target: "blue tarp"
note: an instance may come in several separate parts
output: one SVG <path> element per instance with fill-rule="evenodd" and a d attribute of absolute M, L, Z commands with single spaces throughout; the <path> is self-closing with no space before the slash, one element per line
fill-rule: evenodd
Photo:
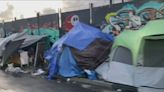
<path fill-rule="evenodd" d="M 76 61 L 75 61 L 69 48 L 67 47 L 65 47 L 62 53 L 59 61 L 59 65 L 60 69 L 59 70 L 59 74 L 64 77 L 67 77 L 80 76 L 82 75 L 82 71 L 77 65 Z"/>
<path fill-rule="evenodd" d="M 80 73 L 77 67 L 78 67 L 75 62 L 68 48 L 65 47 L 62 53 L 63 44 L 67 46 L 73 47 L 77 49 L 82 50 L 84 49 L 92 42 L 97 38 L 100 38 L 111 42 L 112 40 L 113 42 L 113 37 L 107 34 L 103 33 L 98 29 L 85 24 L 79 22 L 65 35 L 56 42 L 53 44 L 52 48 L 45 53 L 45 58 L 49 61 L 50 65 L 49 70 L 49 74 L 48 78 L 50 79 L 55 75 L 58 70 L 61 75 L 65 77 L 72 77 L 77 75 L 80 74 Z M 57 63 L 60 64 L 61 67 L 58 69 L 57 64 Z M 58 56 L 61 52 L 61 56 L 60 57 Z M 62 65 L 65 64 L 67 65 Z M 57 59 L 58 58 L 60 59 Z"/>
<path fill-rule="evenodd" d="M 102 31 L 98 29 L 93 27 L 79 22 L 80 23 L 78 23 L 72 28 L 70 32 L 69 32 L 60 39 L 54 44 L 52 48 L 57 47 L 55 46 L 60 45 L 65 44 L 65 45 L 73 47 L 77 49 L 82 50 L 86 48 L 89 44 L 97 38 L 101 38 L 105 40 L 113 41 L 113 37 L 107 34 L 100 32 Z"/>

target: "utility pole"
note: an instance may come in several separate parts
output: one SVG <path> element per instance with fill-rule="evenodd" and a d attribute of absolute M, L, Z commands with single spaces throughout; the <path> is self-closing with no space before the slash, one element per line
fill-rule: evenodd
<path fill-rule="evenodd" d="M 39 26 L 40 22 L 40 14 L 41 13 L 37 12 L 37 19 L 38 31 L 39 36 L 40 34 L 40 24 Z"/>
<path fill-rule="evenodd" d="M 112 5 L 113 3 L 113 1 L 111 0 L 109 0 L 109 5 Z"/>
<path fill-rule="evenodd" d="M 4 39 L 6 36 L 5 25 L 5 21 L 3 19 L 2 21 L 2 28 L 4 32 Z"/>
<path fill-rule="evenodd" d="M 18 18 L 14 17 L 14 21 L 18 20 L 16 19 Z"/>
<path fill-rule="evenodd" d="M 124 0 L 122 0 L 122 3 L 124 3 Z"/>
<path fill-rule="evenodd" d="M 59 20 L 58 18 L 59 28 L 63 27 L 62 26 L 62 15 L 61 8 L 58 8 L 58 12 Z"/>
<path fill-rule="evenodd" d="M 62 28 L 62 12 L 61 8 L 58 8 L 58 23 L 59 33 L 59 37 L 62 37 L 64 33 L 64 30 Z"/>
<path fill-rule="evenodd" d="M 93 3 L 91 3 L 89 4 L 90 10 L 90 24 L 94 23 L 93 22 Z"/>

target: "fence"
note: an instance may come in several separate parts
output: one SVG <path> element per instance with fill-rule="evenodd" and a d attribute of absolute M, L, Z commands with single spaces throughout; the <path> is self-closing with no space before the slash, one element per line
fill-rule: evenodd
<path fill-rule="evenodd" d="M 95 26 L 100 26 L 102 21 L 103 21 L 105 16 L 107 13 L 116 11 L 120 9 L 126 4 L 131 3 L 129 4 L 133 4 L 137 7 L 138 7 L 142 4 L 148 1 L 146 0 L 139 0 L 141 1 L 136 0 L 136 1 L 117 4 L 103 6 L 101 7 L 91 7 L 90 9 L 86 9 L 77 11 L 73 11 L 61 13 L 61 18 L 59 18 L 59 14 L 58 13 L 54 14 L 47 15 L 41 16 L 38 15 L 40 14 L 37 14 L 38 16 L 34 18 L 32 18 L 17 20 L 15 19 L 14 21 L 2 23 L 0 25 L 1 28 L 2 26 L 5 31 L 6 35 L 8 35 L 12 33 L 24 31 L 22 30 L 26 28 L 34 29 L 39 28 L 37 29 L 44 27 L 42 28 L 47 28 L 52 27 L 57 29 L 61 28 L 59 26 L 59 19 L 63 23 L 68 16 L 77 15 L 78 15 L 79 18 L 81 22 L 83 22 L 87 24 L 91 24 Z M 92 19 L 92 23 L 90 23 L 91 17 Z M 159 1 L 163 2 L 162 1 L 162 0 L 158 0 Z M 89 10 L 93 9 L 92 10 L 92 11 Z"/>

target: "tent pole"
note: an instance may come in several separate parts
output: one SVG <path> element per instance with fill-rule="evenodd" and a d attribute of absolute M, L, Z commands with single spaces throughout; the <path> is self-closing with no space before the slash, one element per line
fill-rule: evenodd
<path fill-rule="evenodd" d="M 38 53 L 38 44 L 39 46 L 38 42 L 37 42 L 35 54 L 34 63 L 34 72 L 36 68 L 37 59 Z"/>

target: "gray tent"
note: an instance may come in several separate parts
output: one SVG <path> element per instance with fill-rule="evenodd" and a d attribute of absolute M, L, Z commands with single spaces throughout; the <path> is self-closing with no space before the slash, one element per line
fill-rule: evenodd
<path fill-rule="evenodd" d="M 139 92 L 164 92 L 164 41 L 164 28 L 163 23 L 164 25 L 164 19 L 160 19 L 162 20 L 157 20 L 151 21 L 146 25 L 144 27 L 137 31 L 129 30 L 127 30 L 121 33 L 116 39 L 112 48 L 112 50 L 110 56 L 109 62 L 106 62 L 97 68 L 97 72 L 104 80 L 109 81 L 115 83 L 131 86 L 136 87 L 138 88 Z"/>

